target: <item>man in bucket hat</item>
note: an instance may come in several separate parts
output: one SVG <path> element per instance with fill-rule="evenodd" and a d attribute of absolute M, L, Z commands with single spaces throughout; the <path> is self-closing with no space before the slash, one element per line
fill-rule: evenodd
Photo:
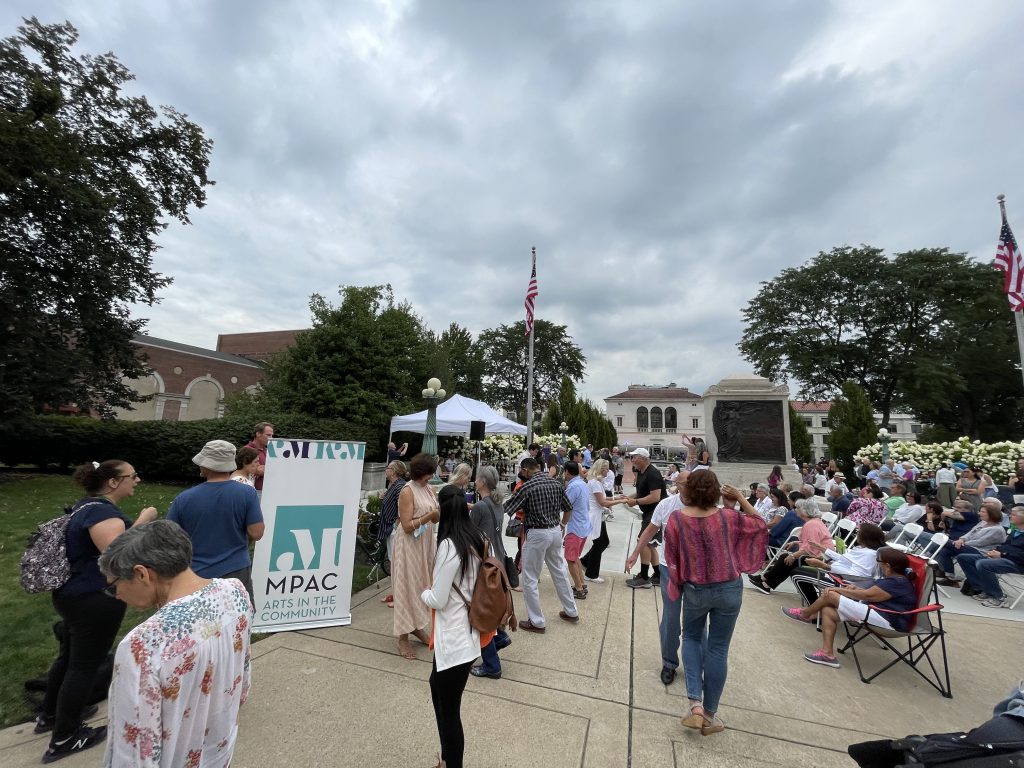
<path fill-rule="evenodd" d="M 172 501 L 167 518 L 181 526 L 192 540 L 193 549 L 192 570 L 202 578 L 235 578 L 242 582 L 252 599 L 251 562 L 248 549 L 249 540 L 257 541 L 264 535 L 264 524 L 258 497 L 254 488 L 243 483 L 232 482 L 230 477 L 235 468 L 235 446 L 225 440 L 214 440 L 207 443 L 193 460 L 205 482 L 181 493 Z"/>

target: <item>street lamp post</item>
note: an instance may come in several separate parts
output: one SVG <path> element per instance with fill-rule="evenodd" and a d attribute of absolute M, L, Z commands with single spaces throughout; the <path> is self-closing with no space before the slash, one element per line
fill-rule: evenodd
<path fill-rule="evenodd" d="M 424 453 L 433 456 L 437 456 L 437 440 L 436 407 L 445 398 L 446 392 L 441 387 L 441 382 L 436 378 L 432 378 L 427 382 L 427 386 L 421 393 L 427 404 L 427 416 L 422 449 Z"/>
<path fill-rule="evenodd" d="M 567 448 L 567 444 L 568 426 L 565 421 L 562 421 L 559 427 L 559 432 L 561 436 L 561 444 L 563 448 Z"/>
<path fill-rule="evenodd" d="M 881 449 L 881 454 L 882 462 L 884 463 L 888 461 L 890 455 L 889 446 L 893 439 L 891 438 L 887 429 L 881 428 L 877 434 Z"/>

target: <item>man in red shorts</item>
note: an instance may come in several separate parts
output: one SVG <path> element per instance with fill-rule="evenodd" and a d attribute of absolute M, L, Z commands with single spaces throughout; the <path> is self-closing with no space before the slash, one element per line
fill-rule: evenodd
<path fill-rule="evenodd" d="M 587 591 L 583 577 L 583 568 L 580 562 L 581 552 L 592 528 L 589 512 L 589 493 L 586 483 L 580 478 L 580 465 L 572 460 L 564 463 L 565 474 L 568 480 L 565 492 L 571 504 L 571 509 L 563 513 L 561 524 L 564 535 L 564 554 L 573 587 L 574 598 L 578 600 L 586 599 Z"/>

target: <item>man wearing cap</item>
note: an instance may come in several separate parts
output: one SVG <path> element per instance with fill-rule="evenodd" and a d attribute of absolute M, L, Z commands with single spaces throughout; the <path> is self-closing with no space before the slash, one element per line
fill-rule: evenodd
<path fill-rule="evenodd" d="M 844 495 L 849 493 L 849 489 L 845 483 L 845 475 L 841 472 L 836 472 L 830 480 L 826 483 L 825 490 L 826 497 L 830 497 L 832 494 L 832 489 L 838 486 L 841 490 L 841 494 Z"/>
<path fill-rule="evenodd" d="M 267 454 L 267 446 L 269 442 L 274 436 L 274 426 L 267 422 L 260 422 L 254 428 L 254 437 L 245 447 L 251 448 L 257 451 L 258 455 L 258 465 L 255 472 L 255 487 L 259 495 L 262 493 L 264 476 Z"/>
<path fill-rule="evenodd" d="M 659 502 L 667 495 L 665 481 L 659 470 L 651 464 L 649 453 L 646 448 L 637 448 L 629 453 L 634 471 L 634 480 L 635 494 L 631 496 L 623 496 L 620 500 L 631 506 L 639 506 L 642 516 L 641 534 L 651 523 L 653 513 Z M 640 555 L 641 566 L 639 575 L 626 581 L 626 585 L 632 588 L 649 588 L 660 583 L 660 563 L 656 541 L 652 541 L 650 546 L 642 547 Z M 652 574 L 648 578 L 649 567 Z"/>
<path fill-rule="evenodd" d="M 263 536 L 265 527 L 256 490 L 246 484 L 230 481 L 231 474 L 235 469 L 235 447 L 225 440 L 215 440 L 207 443 L 193 460 L 205 482 L 181 493 L 172 501 L 167 518 L 182 527 L 192 540 L 193 549 L 192 570 L 202 578 L 235 578 L 242 582 L 252 599 L 251 562 L 248 549 L 249 540 L 257 541 Z"/>

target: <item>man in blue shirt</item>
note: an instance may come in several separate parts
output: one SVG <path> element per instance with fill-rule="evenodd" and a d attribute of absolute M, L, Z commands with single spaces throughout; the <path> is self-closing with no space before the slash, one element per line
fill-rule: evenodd
<path fill-rule="evenodd" d="M 204 578 L 235 578 L 242 582 L 253 600 L 253 590 L 248 542 L 261 539 L 265 529 L 257 493 L 252 486 L 231 480 L 231 474 L 235 469 L 235 447 L 227 441 L 215 440 L 207 443 L 193 459 L 206 482 L 180 493 L 172 502 L 166 518 L 180 525 L 190 537 L 193 547 L 192 571 Z"/>
<path fill-rule="evenodd" d="M 564 554 L 573 584 L 574 599 L 586 599 L 587 591 L 583 578 L 583 570 L 580 560 L 582 549 L 593 528 L 589 512 L 589 493 L 586 483 L 580 478 L 580 466 L 575 462 L 569 461 L 563 466 L 568 480 L 565 492 L 571 504 L 571 510 L 564 511 L 561 523 L 564 534 Z"/>

